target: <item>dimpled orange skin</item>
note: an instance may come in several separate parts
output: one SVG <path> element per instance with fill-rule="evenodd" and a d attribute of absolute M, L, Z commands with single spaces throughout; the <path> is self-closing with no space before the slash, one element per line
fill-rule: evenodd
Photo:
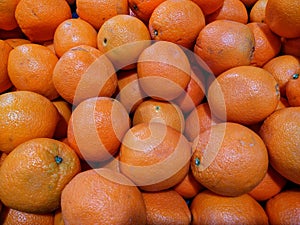
<path fill-rule="evenodd" d="M 51 138 L 53 136 L 59 117 L 59 115 L 53 103 L 45 97 L 36 93 L 27 91 L 17 91 L 15 92 L 11 92 L 0 95 L 0 143 L 0 150 L 7 153 L 11 151 L 17 146 L 22 143 L 33 138 L 40 137 L 47 137 Z"/>

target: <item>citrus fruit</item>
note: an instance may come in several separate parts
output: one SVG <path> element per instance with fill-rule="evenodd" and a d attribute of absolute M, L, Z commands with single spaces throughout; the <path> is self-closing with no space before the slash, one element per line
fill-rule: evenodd
<path fill-rule="evenodd" d="M 290 106 L 300 106 L 300 82 L 299 73 L 295 74 L 294 74 L 292 78 L 287 82 L 286 89 L 286 94 L 288 102 Z"/>
<path fill-rule="evenodd" d="M 7 67 L 8 63 L 9 54 L 12 49 L 12 48 L 9 44 L 2 40 L 0 40 L 0 57 L 1 61 L 0 66 L 0 93 L 1 93 L 9 89 L 12 85 L 8 75 L 8 71 Z"/>

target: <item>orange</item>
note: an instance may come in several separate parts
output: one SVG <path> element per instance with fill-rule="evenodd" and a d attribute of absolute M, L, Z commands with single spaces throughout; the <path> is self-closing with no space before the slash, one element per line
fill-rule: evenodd
<path fill-rule="evenodd" d="M 144 92 L 142 91 L 140 86 L 139 84 L 138 77 L 136 69 L 132 69 L 134 70 L 120 70 L 117 72 L 118 80 L 118 89 L 116 99 L 120 101 L 124 106 L 127 110 L 128 112 L 132 113 L 137 107 L 143 101 L 146 96 Z"/>
<path fill-rule="evenodd" d="M 286 89 L 286 93 L 288 102 L 290 106 L 300 106 L 300 84 L 299 73 L 293 75 L 292 79 L 291 79 L 287 82 Z"/>
<path fill-rule="evenodd" d="M 189 170 L 189 171 L 183 180 L 179 183 L 174 186 L 173 187 L 174 190 L 185 199 L 191 199 L 197 195 L 203 188 L 201 184 L 197 181 L 196 180 L 193 175 L 191 170 Z"/>
<path fill-rule="evenodd" d="M 270 224 L 299 224 L 300 222 L 300 192 L 299 188 L 297 189 L 290 189 L 283 191 L 274 197 L 267 201 L 265 209 L 269 219 Z"/>
<path fill-rule="evenodd" d="M 0 169 L 0 194 L 1 200 L 5 206 L 25 212 L 32 213 L 49 213 L 58 208 L 60 204 L 60 199 L 61 193 L 65 186 L 80 170 L 80 164 L 79 159 L 74 151 L 68 145 L 56 140 L 48 138 L 36 138 L 25 142 L 16 147 L 5 159 Z"/>
<path fill-rule="evenodd" d="M 287 55 L 292 55 L 296 57 L 300 58 L 300 50 L 299 52 L 300 46 L 300 37 L 298 38 L 283 38 L 282 43 L 282 52 Z"/>
<path fill-rule="evenodd" d="M 183 93 L 184 93 L 191 79 L 191 66 L 187 57 L 183 50 L 177 45 L 171 42 L 163 41 L 158 41 L 153 44 L 145 49 L 140 55 L 138 59 L 137 68 L 137 72 L 139 80 L 139 83 L 143 91 L 149 96 L 156 99 L 171 100 L 176 98 Z"/>
<path fill-rule="evenodd" d="M 269 166 L 266 174 L 262 181 L 253 189 L 248 193 L 250 195 L 255 199 L 258 201 L 265 201 L 280 193 L 288 181 L 283 177 L 270 166 Z"/>
<path fill-rule="evenodd" d="M 204 78 L 203 80 L 204 75 L 200 72 L 202 71 L 192 68 L 191 71 L 191 77 L 190 81 L 185 90 L 180 96 L 173 100 L 173 102 L 177 104 L 180 108 L 184 114 L 186 114 L 192 111 L 195 107 L 201 103 L 205 96 L 205 89 Z"/>
<path fill-rule="evenodd" d="M 114 16 L 121 14 L 129 14 L 128 0 L 117 0 L 119 1 L 112 0 L 77 0 L 76 3 L 76 11 L 79 17 L 84 20 L 88 22 L 90 24 L 98 31 L 105 21 Z"/>
<path fill-rule="evenodd" d="M 186 118 L 184 135 L 186 136 L 189 141 L 193 141 L 200 133 L 206 131 L 204 130 L 210 129 L 210 127 L 220 122 L 222 122 L 212 114 L 210 108 L 209 104 L 206 102 L 200 104 L 192 111 L 190 113 Z"/>
<path fill-rule="evenodd" d="M 56 127 L 53 137 L 57 139 L 59 139 L 67 137 L 67 129 L 69 120 L 72 112 L 71 105 L 67 102 L 64 100 L 58 99 L 54 101 L 53 102 L 53 103 L 57 110 L 60 116 L 58 121 Z"/>
<path fill-rule="evenodd" d="M 3 40 L 13 48 L 17 47 L 17 46 L 25 44 L 29 44 L 31 43 L 28 39 L 20 38 L 11 38 Z"/>
<path fill-rule="evenodd" d="M 284 177 L 289 180 L 295 183 L 300 184 L 300 174 L 298 173 L 300 165 L 299 166 L 300 152 L 298 151 L 299 147 L 299 135 L 300 111 L 300 107 L 288 107 L 276 111 L 269 116 L 263 123 L 259 132 L 266 145 L 268 149 L 270 161 L 271 166 L 279 173 Z M 280 126 L 280 129 L 277 127 Z"/>
<path fill-rule="evenodd" d="M 94 97 L 83 101 L 76 107 L 72 113 L 69 123 L 67 136 L 69 145 L 76 150 L 80 157 L 88 161 L 104 161 L 112 157 L 118 150 L 123 137 L 129 128 L 130 122 L 128 112 L 120 102 L 112 98 L 106 97 Z"/>
<path fill-rule="evenodd" d="M 227 121 L 235 122 L 247 125 L 254 124 L 264 120 L 268 116 L 275 110 L 280 99 L 280 95 L 278 85 L 273 76 L 267 71 L 261 68 L 252 66 L 241 66 L 230 69 L 219 75 L 209 88 L 207 97 L 212 113 L 221 119 L 227 119 Z"/>
<path fill-rule="evenodd" d="M 11 151 L 20 144 L 28 140 L 39 137 L 47 137 L 51 138 L 53 136 L 59 117 L 57 110 L 50 100 L 36 93 L 27 91 L 16 91 L 14 92 L 10 92 L 0 95 L 0 150 L 7 153 Z"/>
<path fill-rule="evenodd" d="M 138 188 L 128 179 L 123 175 L 117 172 L 103 168 L 100 169 L 88 170 L 80 173 L 74 177 L 64 189 L 62 193 L 61 202 L 61 207 L 63 219 L 66 225 L 68 224 L 77 225 L 87 224 L 120 225 L 146 225 L 146 209 L 142 195 Z"/>
<path fill-rule="evenodd" d="M 185 177 L 189 170 L 191 151 L 191 145 L 181 133 L 170 127 L 160 123 L 140 123 L 130 128 L 124 136 L 120 149 L 120 171 L 134 182 L 138 186 L 143 190 L 150 191 L 158 191 L 167 189 L 172 187 L 181 181 Z"/>
<path fill-rule="evenodd" d="M 265 22 L 265 11 L 266 5 L 268 0 L 257 0 L 253 6 L 251 8 L 249 14 L 249 21 L 252 22 Z"/>
<path fill-rule="evenodd" d="M 54 221 L 54 216 L 52 213 L 44 214 L 40 214 L 28 213 L 16 210 L 11 208 L 5 207 L 0 216 L 0 221 L 2 225 L 12 225 L 16 224 L 21 225 L 53 225 Z"/>
<path fill-rule="evenodd" d="M 0 40 L 0 57 L 1 61 L 0 66 L 0 93 L 1 93 L 9 89 L 12 85 L 8 75 L 8 71 L 7 67 L 8 63 L 9 54 L 12 49 L 12 48 L 9 44 L 2 40 Z"/>
<path fill-rule="evenodd" d="M 99 50 L 105 53 L 115 66 L 117 70 L 124 68 L 131 69 L 136 67 L 137 58 L 142 51 L 151 44 L 150 39 L 150 35 L 146 25 L 142 21 L 135 17 L 128 15 L 117 15 L 107 20 L 101 27 L 98 33 L 97 38 L 97 45 Z"/>
<path fill-rule="evenodd" d="M 245 5 L 244 5 L 242 1 L 238 0 L 224 0 L 223 4 L 219 9 L 212 13 L 206 16 L 206 22 L 209 23 L 216 20 L 227 19 L 225 20 L 230 20 L 238 22 L 245 24 L 248 22 L 248 12 Z"/>
<path fill-rule="evenodd" d="M 18 27 L 18 24 L 15 18 L 15 13 L 16 7 L 20 0 L 2 0 L 0 4 L 0 29 L 8 30 L 12 30 Z"/>
<path fill-rule="evenodd" d="M 197 39 L 194 49 L 195 54 L 199 56 L 209 67 L 214 74 L 216 76 L 225 71 L 233 67 L 246 65 L 250 65 L 252 58 L 255 43 L 254 36 L 249 27 L 244 24 L 235 21 L 223 20 L 217 20 L 210 23 L 203 28 L 200 32 Z"/>
<path fill-rule="evenodd" d="M 236 123 L 227 122 L 212 126 L 210 130 L 207 130 L 199 134 L 197 138 L 193 142 L 193 155 L 191 161 L 191 169 L 196 180 L 202 185 L 208 189 L 218 194 L 226 196 L 238 196 L 247 193 L 260 183 L 267 171 L 268 167 L 268 152 L 262 139 L 255 132 L 244 126 Z"/>
<path fill-rule="evenodd" d="M 251 65 L 261 67 L 270 60 L 275 57 L 280 53 L 281 47 L 281 40 L 279 36 L 278 36 L 270 30 L 267 24 L 259 22 L 251 22 L 246 25 L 250 28 L 254 35 L 255 42 L 255 46 L 252 59 L 251 61 Z"/>
<path fill-rule="evenodd" d="M 291 55 L 280 55 L 276 57 L 267 62 L 263 67 L 263 68 L 271 73 L 276 80 L 279 85 L 280 92 L 281 96 L 285 97 L 286 95 L 286 86 L 287 82 L 291 79 L 293 75 L 299 73 L 300 67 L 300 60 L 295 57 Z"/>
<path fill-rule="evenodd" d="M 67 19 L 71 18 L 71 10 L 68 4 L 65 0 L 35 0 L 37 1 L 29 0 L 20 0 L 16 8 L 15 13 L 15 17 L 18 24 L 24 34 L 28 37 L 30 41 L 37 42 L 41 42 L 51 40 L 53 39 L 55 30 L 60 23 Z"/>
<path fill-rule="evenodd" d="M 205 190 L 197 195 L 192 201 L 190 209 L 193 217 L 192 225 L 201 224 L 205 225 L 214 224 L 241 224 L 264 225 L 268 225 L 268 218 L 262 206 L 257 202 L 250 196 L 246 194 L 236 197 L 228 197 L 220 196 L 208 190 Z"/>
<path fill-rule="evenodd" d="M 146 100 L 139 105 L 136 109 L 134 113 L 132 123 L 133 121 L 133 125 L 135 125 L 139 123 L 151 123 L 153 122 L 162 123 L 175 129 L 180 132 L 183 132 L 185 125 L 185 121 L 184 116 L 181 110 L 177 105 L 170 102 L 161 101 L 152 99 L 148 99 L 150 100 Z"/>
<path fill-rule="evenodd" d="M 166 0 L 156 7 L 151 15 L 149 22 L 149 29 L 152 39 L 157 40 L 169 41 L 182 46 L 186 48 L 192 48 L 197 37 L 200 31 L 205 25 L 205 18 L 203 13 L 201 9 L 197 4 L 192 1 L 188 0 Z"/>
<path fill-rule="evenodd" d="M 68 19 L 59 24 L 59 25 L 56 29 L 54 35 L 53 43 L 56 54 L 60 57 L 67 51 L 73 47 L 75 47 L 81 45 L 88 45 L 92 47 L 97 47 L 97 31 L 87 22 L 81 19 Z"/>
<path fill-rule="evenodd" d="M 52 225 L 65 225 L 64 221 L 63 220 L 61 209 L 60 207 L 59 209 L 55 210 L 54 215 L 54 224 Z"/>
<path fill-rule="evenodd" d="M 204 14 L 205 15 L 206 15 L 210 14 L 214 12 L 222 6 L 224 2 L 224 0 L 214 0 L 210 1 L 202 0 L 191 0 L 194 2 L 201 8 Z"/>
<path fill-rule="evenodd" d="M 141 20 L 147 24 L 149 20 L 152 13 L 156 7 L 160 4 L 166 0 L 147 0 L 149 1 L 141 0 L 128 0 L 128 3 L 130 8 L 137 18 L 141 19 Z"/>
<path fill-rule="evenodd" d="M 20 90 L 30 91 L 35 92 L 44 96 L 51 100 L 56 99 L 59 95 L 53 83 L 52 79 L 53 71 L 55 66 L 58 61 L 57 57 L 51 50 L 44 46 L 36 44 L 24 44 L 14 48 L 10 53 L 8 60 L 8 74 L 11 81 L 16 88 Z"/>
<path fill-rule="evenodd" d="M 282 108 L 285 108 L 290 106 L 287 99 L 283 97 L 280 97 L 280 100 L 277 106 L 276 110 L 278 110 Z"/>
<path fill-rule="evenodd" d="M 265 11 L 265 21 L 272 31 L 282 37 L 289 38 L 295 38 L 300 37 L 300 13 L 299 0 L 287 0 L 283 1 L 279 0 L 268 0 Z"/>
<path fill-rule="evenodd" d="M 172 190 L 163 191 L 148 193 L 146 192 L 142 193 L 146 208 L 147 220 L 147 225 L 163 225 L 176 224 L 189 225 L 191 221 L 191 213 L 185 201 L 176 191 Z"/>
<path fill-rule="evenodd" d="M 79 45 L 81 46 L 74 47 L 69 50 L 61 57 L 59 59 L 53 71 L 53 82 L 56 89 L 62 98 L 63 98 L 68 102 L 75 105 L 88 98 L 98 96 L 104 96 L 111 97 L 117 88 L 117 77 L 113 66 L 109 59 L 97 49 L 87 45 Z"/>

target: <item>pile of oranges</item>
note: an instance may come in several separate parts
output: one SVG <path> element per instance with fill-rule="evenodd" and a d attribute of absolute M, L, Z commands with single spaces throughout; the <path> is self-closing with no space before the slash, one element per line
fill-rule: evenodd
<path fill-rule="evenodd" d="M 0 220 L 1 224 L 53 225 L 134 224 L 138 225 L 205 224 L 300 224 L 300 0 L 111 0 L 0 0 Z"/>

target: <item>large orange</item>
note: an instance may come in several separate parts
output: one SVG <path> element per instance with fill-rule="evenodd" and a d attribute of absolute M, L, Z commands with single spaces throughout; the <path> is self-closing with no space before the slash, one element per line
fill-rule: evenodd
<path fill-rule="evenodd" d="M 114 16 L 121 14 L 129 14 L 128 1 L 126 0 L 117 0 L 119 1 L 111 0 L 77 0 L 76 3 L 76 11 L 80 18 L 86 21 L 90 24 L 97 30 L 99 30 L 105 21 Z"/>
<path fill-rule="evenodd" d="M 59 24 L 55 31 L 53 41 L 54 47 L 56 54 L 60 57 L 67 51 L 73 47 L 75 47 L 81 45 L 88 45 L 92 47 L 97 47 L 97 31 L 87 22 L 81 19 L 76 19 L 72 18 L 74 19 L 68 19 Z"/>
<path fill-rule="evenodd" d="M 185 201 L 176 191 L 172 190 L 165 190 L 167 191 L 151 192 L 153 193 L 144 192 L 142 193 L 146 208 L 147 220 L 147 225 L 165 225 L 176 224 L 189 225 L 191 221 L 191 213 Z"/>
<path fill-rule="evenodd" d="M 17 89 L 22 90 L 30 91 L 38 93 L 52 100 L 58 97 L 59 95 L 53 83 L 52 77 L 54 68 L 58 60 L 57 56 L 49 49 L 47 47 L 37 44 L 24 44 L 14 48 L 11 52 L 8 59 L 8 74 L 10 79 L 13 84 Z"/>
<path fill-rule="evenodd" d="M 142 21 L 135 17 L 128 15 L 118 15 L 109 19 L 103 24 L 98 32 L 97 39 L 97 45 L 99 50 L 105 53 L 115 66 L 117 70 L 122 68 L 131 69 L 136 67 L 137 58 L 142 51 L 151 44 L 150 39 L 150 35 L 146 25 Z"/>
<path fill-rule="evenodd" d="M 104 161 L 112 157 L 119 149 L 123 137 L 129 128 L 130 124 L 130 119 L 127 111 L 123 105 L 118 101 L 112 98 L 106 97 L 94 97 L 83 101 L 76 107 L 72 113 L 69 123 L 67 136 L 69 145 L 74 148 L 81 158 L 85 159 L 87 161 Z"/>
<path fill-rule="evenodd" d="M 1 61 L 0 66 L 0 93 L 1 93 L 9 89 L 12 85 L 8 75 L 8 69 L 7 69 L 9 54 L 12 49 L 13 49 L 9 44 L 2 40 L 0 40 L 0 57 Z"/>
<path fill-rule="evenodd" d="M 53 39 L 55 30 L 60 23 L 67 19 L 71 18 L 71 10 L 68 4 L 65 0 L 20 0 L 16 8 L 15 13 L 15 17 L 18 24 L 22 31 L 31 41 L 36 42 L 42 42 L 47 41 Z"/>
<path fill-rule="evenodd" d="M 187 48 L 192 48 L 197 37 L 200 31 L 205 25 L 205 18 L 203 13 L 201 9 L 197 4 L 192 1 L 188 0 L 166 0 L 156 7 L 152 13 L 149 22 L 149 29 L 152 39 L 156 40 L 160 40 L 169 41 Z"/>
<path fill-rule="evenodd" d="M 101 224 L 102 225 L 146 225 L 146 209 L 142 195 L 138 188 L 127 178 L 123 175 L 117 172 L 103 168 L 98 169 L 88 170 L 80 173 L 74 177 L 64 189 L 62 193 L 61 202 L 62 214 L 65 225 Z"/>
<path fill-rule="evenodd" d="M 177 45 L 171 42 L 165 41 L 158 41 L 153 44 L 145 49 L 140 55 L 138 59 L 137 68 L 137 72 L 139 80 L 139 83 L 143 91 L 149 96 L 157 99 L 170 100 L 174 99 L 184 93 L 191 79 L 191 68 L 189 60 L 184 51 Z"/>
<path fill-rule="evenodd" d="M 109 59 L 96 48 L 86 45 L 79 45 L 81 46 L 74 47 L 70 49 L 60 58 L 55 66 L 53 73 L 53 81 L 54 85 L 61 97 L 70 103 L 76 105 L 88 98 L 98 96 L 104 96 L 111 97 L 117 88 L 117 77 L 113 66 Z"/>
<path fill-rule="evenodd" d="M 299 163 L 300 157 L 299 146 L 300 118 L 300 107 L 288 107 L 276 111 L 269 116 L 264 122 L 261 127 L 259 133 L 267 147 L 270 159 L 270 163 L 274 169 L 287 179 L 295 183 L 300 184 Z"/>
<path fill-rule="evenodd" d="M 250 29 L 246 25 L 239 22 L 226 20 L 215 20 L 204 27 L 200 32 L 197 39 L 196 43 L 194 47 L 194 51 L 209 67 L 213 73 L 217 76 L 221 73 L 233 67 L 245 65 L 250 65 L 253 53 L 255 43 L 254 36 Z"/>
<path fill-rule="evenodd" d="M 267 149 L 263 141 L 255 132 L 240 124 L 227 122 L 228 123 L 222 123 L 212 126 L 210 130 L 207 130 L 199 134 L 197 138 L 193 142 L 193 155 L 191 161 L 191 166 L 193 174 L 196 180 L 205 187 L 218 194 L 228 196 L 238 196 L 247 193 L 252 190 L 255 186 L 259 184 L 266 174 L 268 167 L 268 154 Z"/>
<path fill-rule="evenodd" d="M 247 125 L 254 124 L 264 120 L 268 116 L 275 110 L 280 99 L 280 95 L 278 85 L 273 76 L 267 71 L 261 68 L 252 66 L 240 66 L 228 70 L 219 75 L 209 88 L 208 93 L 208 100 L 212 113 L 221 119 L 227 119 L 227 121 L 235 122 Z"/>
<path fill-rule="evenodd" d="M 60 201 L 61 193 L 65 186 L 80 170 L 80 161 L 74 150 L 67 145 L 59 141 L 48 138 L 35 138 L 18 145 L 5 159 L 0 169 L 0 195 L 2 203 L 11 208 L 30 213 L 50 213 L 60 206 Z"/>
<path fill-rule="evenodd" d="M 17 91 L 13 92 L 10 92 L 0 95 L 0 150 L 7 153 L 11 151 L 20 144 L 28 140 L 39 137 L 47 137 L 51 138 L 53 136 L 59 117 L 59 115 L 54 105 L 45 97 L 36 93 L 27 91 Z"/>
<path fill-rule="evenodd" d="M 203 225 L 218 224 L 235 224 L 268 225 L 268 218 L 262 206 L 257 202 L 250 196 L 246 194 L 236 197 L 228 197 L 220 196 L 210 191 L 206 190 L 197 195 L 192 201 L 190 209 L 193 217 L 192 225 L 203 224 Z"/>
<path fill-rule="evenodd" d="M 265 21 L 272 31 L 282 37 L 289 38 L 295 38 L 300 37 L 300 6 L 299 8 L 300 0 L 287 0 L 283 1 L 279 0 L 268 0 L 265 10 Z"/>
<path fill-rule="evenodd" d="M 157 191 L 167 189 L 177 184 L 185 177 L 189 170 L 191 151 L 191 145 L 180 132 L 170 127 L 160 123 L 141 123 L 132 127 L 128 130 L 123 139 L 120 149 L 120 171 L 132 180 L 137 185 L 142 189 L 148 191 Z"/>

